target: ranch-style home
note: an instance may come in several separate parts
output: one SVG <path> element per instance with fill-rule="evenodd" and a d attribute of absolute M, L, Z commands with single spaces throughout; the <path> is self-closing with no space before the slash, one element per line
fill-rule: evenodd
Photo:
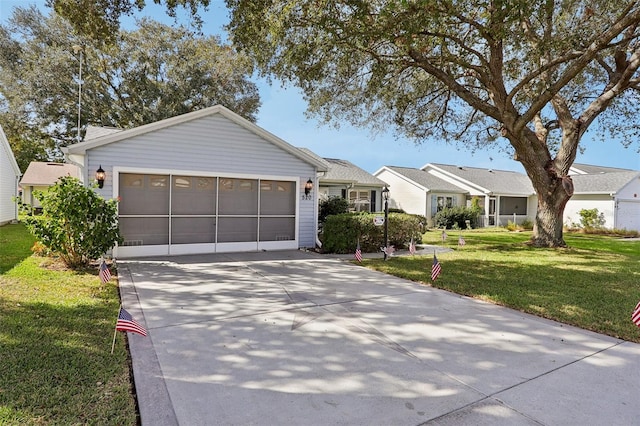
<path fill-rule="evenodd" d="M 14 199 L 18 194 L 18 184 L 21 174 L 20 170 L 5 134 L 0 125 L 0 226 L 18 219 L 18 206 Z"/>
<path fill-rule="evenodd" d="M 45 191 L 57 182 L 60 177 L 68 176 L 80 178 L 79 169 L 77 165 L 66 163 L 44 162 L 31 162 L 27 168 L 20 181 L 20 187 L 22 190 L 22 202 L 31 206 L 37 210 L 41 207 L 40 201 L 34 197 L 33 192 L 37 190 Z"/>
<path fill-rule="evenodd" d="M 384 166 L 373 174 L 390 185 L 390 206 L 402 209 L 408 213 L 423 215 L 427 218 L 429 224 L 433 227 L 435 214 L 447 207 L 470 206 L 472 198 L 477 197 L 482 211 L 479 226 L 504 226 L 510 221 L 517 223 L 534 218 L 537 206 L 535 193 L 527 176 L 517 172 L 430 163 L 419 169 L 393 166 Z"/>
<path fill-rule="evenodd" d="M 445 207 L 469 206 L 473 197 L 479 197 L 480 205 L 483 209 L 480 226 L 504 226 L 510 221 L 516 223 L 536 218 L 537 198 L 527 175 L 517 172 L 439 164 L 427 164 L 420 169 L 391 166 L 383 167 L 373 174 L 388 183 L 391 191 L 391 205 L 409 212 L 426 216 L 432 226 L 434 215 Z M 606 228 L 640 230 L 640 171 L 580 164 L 574 164 L 570 171 L 574 186 L 574 193 L 565 208 L 563 222 L 568 225 L 580 223 L 580 209 L 596 209 L 604 215 Z"/>
<path fill-rule="evenodd" d="M 125 242 L 114 249 L 113 255 L 120 258 L 139 256 L 288 249 L 315 247 L 317 239 L 318 176 L 327 171 L 326 163 L 270 133 L 220 105 L 127 130 L 105 129 L 92 131 L 84 141 L 64 149 L 67 161 L 80 167 L 83 182 L 98 181 L 100 196 L 119 199 L 119 225 Z"/>

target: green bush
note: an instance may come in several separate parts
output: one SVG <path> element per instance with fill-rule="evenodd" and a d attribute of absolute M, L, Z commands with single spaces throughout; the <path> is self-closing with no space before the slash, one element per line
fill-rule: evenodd
<path fill-rule="evenodd" d="M 598 208 L 592 209 L 583 209 L 578 212 L 581 218 L 581 224 L 583 228 L 593 228 L 597 229 L 603 227 L 605 223 L 604 213 L 599 213 Z"/>
<path fill-rule="evenodd" d="M 327 217 L 331 215 L 343 214 L 348 212 L 349 202 L 345 199 L 341 197 L 336 196 L 332 196 L 320 201 L 319 206 L 319 210 L 318 219 L 320 223 L 324 223 Z"/>
<path fill-rule="evenodd" d="M 480 211 L 480 209 L 476 207 L 470 207 L 456 206 L 458 207 L 446 208 L 436 213 L 434 220 L 436 228 L 453 229 L 467 229 L 466 221 L 469 221 L 472 228 L 476 228 Z"/>
<path fill-rule="evenodd" d="M 348 213 L 327 217 L 323 228 L 322 241 L 323 251 L 327 253 L 353 253 L 359 240 L 362 252 L 377 252 L 384 244 L 384 226 L 376 226 L 373 219 L 381 214 L 363 213 Z M 389 213 L 388 220 L 388 243 L 398 249 L 406 248 L 412 237 L 416 243 L 421 243 L 422 234 L 425 229 L 426 220 L 423 216 L 400 213 Z"/>
<path fill-rule="evenodd" d="M 42 216 L 30 216 L 25 219 L 26 226 L 41 244 L 63 260 L 66 265 L 72 268 L 78 268 L 88 265 L 90 261 L 98 258 L 123 240 L 119 232 L 117 217 L 117 200 L 106 201 L 90 188 L 85 187 L 77 178 L 63 177 L 47 191 L 34 191 L 34 195 L 40 202 L 42 206 Z"/>

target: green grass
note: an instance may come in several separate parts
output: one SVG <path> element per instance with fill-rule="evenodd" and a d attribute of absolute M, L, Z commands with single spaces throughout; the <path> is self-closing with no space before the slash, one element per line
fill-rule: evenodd
<path fill-rule="evenodd" d="M 426 232 L 423 243 L 451 247 L 453 251 L 437 255 L 443 270 L 434 284 L 430 278 L 433 252 L 411 257 L 394 257 L 385 262 L 377 259 L 363 262 L 365 266 L 391 274 L 490 302 L 626 340 L 640 343 L 640 329 L 631 322 L 630 316 L 640 297 L 640 241 L 623 241 L 617 238 L 598 235 L 564 234 L 569 247 L 564 249 L 537 249 L 524 244 L 529 240 L 530 232 L 513 233 L 502 230 L 464 231 L 466 243 L 465 247 L 457 247 L 458 232 L 450 231 L 448 240 L 443 245 L 440 232 Z"/>
<path fill-rule="evenodd" d="M 86 424 L 133 425 L 137 423 L 135 400 L 132 394 L 127 350 L 123 333 L 118 333 L 114 354 L 110 353 L 119 304 L 116 281 L 102 284 L 94 270 L 77 272 L 66 270 L 49 259 L 31 255 L 30 248 L 34 240 L 22 225 L 8 225 L 0 228 L 0 425 Z"/>

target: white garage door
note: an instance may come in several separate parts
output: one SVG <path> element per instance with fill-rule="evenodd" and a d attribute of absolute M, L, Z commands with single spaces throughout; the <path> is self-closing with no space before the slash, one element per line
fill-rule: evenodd
<path fill-rule="evenodd" d="M 124 242 L 117 250 L 118 257 L 166 254 L 177 254 L 230 251 L 251 251 L 265 249 L 280 249 L 297 248 L 296 227 L 296 181 L 240 178 L 234 177 L 188 176 L 164 174 L 119 173 L 119 223 Z"/>
<path fill-rule="evenodd" d="M 636 201 L 624 201 L 618 201 L 617 214 L 616 227 L 620 229 L 635 230 L 640 231 L 640 200 Z"/>

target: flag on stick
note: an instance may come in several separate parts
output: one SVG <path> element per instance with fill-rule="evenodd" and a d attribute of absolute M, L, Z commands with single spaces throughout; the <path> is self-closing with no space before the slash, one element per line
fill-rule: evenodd
<path fill-rule="evenodd" d="M 103 259 L 102 261 L 99 268 L 99 276 L 102 282 L 103 283 L 107 283 L 111 278 L 111 274 L 109 269 L 105 261 Z"/>
<path fill-rule="evenodd" d="M 355 253 L 355 258 L 358 262 L 362 262 L 362 254 L 360 245 L 359 240 L 358 241 Z"/>
<path fill-rule="evenodd" d="M 143 336 L 147 336 L 147 332 L 145 328 L 140 324 L 134 320 L 130 313 L 121 307 L 116 325 L 116 331 L 133 332 L 139 334 Z"/>
<path fill-rule="evenodd" d="M 409 245 L 409 252 L 411 255 L 415 254 L 416 248 L 416 246 L 413 238 L 412 238 Z"/>
<path fill-rule="evenodd" d="M 466 244 L 465 240 L 462 235 L 460 235 L 458 241 L 458 245 L 460 246 L 464 246 Z"/>
<path fill-rule="evenodd" d="M 435 252 L 434 251 L 433 263 L 431 273 L 431 278 L 433 282 L 437 279 L 441 272 L 441 265 L 436 256 Z"/>
<path fill-rule="evenodd" d="M 635 324 L 640 327 L 640 302 L 638 302 L 632 314 L 632 316 L 631 318 L 634 323 Z"/>

